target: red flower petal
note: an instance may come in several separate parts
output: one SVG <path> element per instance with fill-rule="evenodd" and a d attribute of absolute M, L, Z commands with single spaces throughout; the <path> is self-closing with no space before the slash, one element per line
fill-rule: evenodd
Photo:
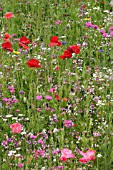
<path fill-rule="evenodd" d="M 54 42 L 55 43 L 56 42 L 57 43 L 59 39 L 58 38 L 57 36 L 52 36 L 50 40 L 50 42 Z"/>
<path fill-rule="evenodd" d="M 64 60 L 66 58 L 63 54 L 62 56 L 59 56 L 59 58 Z"/>
<path fill-rule="evenodd" d="M 57 93 L 55 97 L 57 101 L 60 101 L 60 98 Z"/>
<path fill-rule="evenodd" d="M 11 13 L 13 12 L 8 12 L 2 17 L 5 18 L 9 19 L 13 17 L 15 16 Z"/>
<path fill-rule="evenodd" d="M 26 51 L 29 47 L 24 44 L 20 42 L 19 41 L 19 46 L 22 46 Z"/>
<path fill-rule="evenodd" d="M 12 37 L 7 33 L 5 33 L 4 36 L 5 39 L 8 39 Z"/>
<path fill-rule="evenodd" d="M 80 47 L 76 45 L 72 45 L 74 46 L 69 46 L 67 49 L 68 51 L 72 53 L 79 54 L 80 52 Z"/>
<path fill-rule="evenodd" d="M 32 67 L 38 68 L 41 68 L 41 65 L 40 65 L 38 60 L 34 59 L 31 59 L 27 62 L 26 63 L 30 69 Z"/>
<path fill-rule="evenodd" d="M 57 36 L 52 36 L 50 40 L 49 47 L 54 46 L 61 46 L 62 44 L 59 40 Z"/>
<path fill-rule="evenodd" d="M 30 42 L 30 41 L 26 36 L 25 38 L 24 36 L 20 38 L 19 42 L 23 43 L 24 44 L 29 44 Z"/>
<path fill-rule="evenodd" d="M 65 49 L 64 54 L 65 58 L 71 58 L 72 57 L 72 53 L 70 51 L 66 50 Z"/>
<path fill-rule="evenodd" d="M 80 47 L 76 45 L 73 45 L 72 48 L 73 49 L 73 53 L 78 54 L 80 53 Z"/>
<path fill-rule="evenodd" d="M 7 50 L 11 52 L 14 50 L 12 50 L 12 46 L 11 42 L 5 42 L 3 43 L 2 44 L 2 49 Z"/>

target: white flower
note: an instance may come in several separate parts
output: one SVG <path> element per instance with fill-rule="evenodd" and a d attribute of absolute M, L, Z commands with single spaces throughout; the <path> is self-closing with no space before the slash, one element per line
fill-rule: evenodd
<path fill-rule="evenodd" d="M 99 158 L 103 156 L 100 154 L 97 155 L 98 159 Z"/>

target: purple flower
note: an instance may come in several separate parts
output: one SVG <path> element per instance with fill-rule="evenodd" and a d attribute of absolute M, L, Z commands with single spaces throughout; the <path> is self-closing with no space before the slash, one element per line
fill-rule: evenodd
<path fill-rule="evenodd" d="M 18 93 L 20 94 L 24 94 L 26 93 L 22 90 Z"/>
<path fill-rule="evenodd" d="M 92 28 L 96 29 L 100 28 L 96 25 L 92 25 Z"/>
<path fill-rule="evenodd" d="M 53 151 L 52 152 L 53 156 L 54 155 L 58 154 L 58 152 L 59 151 L 55 150 Z"/>
<path fill-rule="evenodd" d="M 52 97 L 48 95 L 45 97 L 47 100 L 52 100 Z"/>
<path fill-rule="evenodd" d="M 42 99 L 42 96 L 40 95 L 38 96 L 36 96 L 36 98 L 38 101 Z"/>
<path fill-rule="evenodd" d="M 58 169 L 63 170 L 65 168 L 62 166 L 58 166 Z"/>
<path fill-rule="evenodd" d="M 62 44 L 63 45 L 65 45 L 67 43 L 63 41 Z"/>
<path fill-rule="evenodd" d="M 99 52 L 104 52 L 104 50 L 100 49 Z"/>
<path fill-rule="evenodd" d="M 31 140 L 32 139 L 36 139 L 38 137 L 34 135 L 30 135 Z"/>

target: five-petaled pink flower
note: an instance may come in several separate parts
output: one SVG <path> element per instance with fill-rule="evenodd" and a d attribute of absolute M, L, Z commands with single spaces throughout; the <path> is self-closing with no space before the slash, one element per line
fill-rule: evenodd
<path fill-rule="evenodd" d="M 15 123 L 11 125 L 10 126 L 11 130 L 12 128 L 12 133 L 16 133 L 19 134 L 20 133 L 22 129 L 22 125 L 19 123 Z"/>
<path fill-rule="evenodd" d="M 13 17 L 15 16 L 11 13 L 13 12 L 8 12 L 2 17 L 5 18 L 9 19 Z"/>
<path fill-rule="evenodd" d="M 86 163 L 92 160 L 95 160 L 96 156 L 95 158 L 96 150 L 89 150 L 85 153 L 81 151 L 80 152 L 80 153 L 83 157 L 79 159 L 79 162 L 81 162 L 85 164 Z"/>
<path fill-rule="evenodd" d="M 65 147 L 62 151 L 61 149 L 61 155 L 60 160 L 65 162 L 68 158 L 76 158 L 74 154 L 72 154 L 72 151 L 66 148 Z"/>

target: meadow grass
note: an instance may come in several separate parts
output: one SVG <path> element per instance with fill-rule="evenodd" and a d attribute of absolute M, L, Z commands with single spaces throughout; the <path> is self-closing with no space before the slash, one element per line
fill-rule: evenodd
<path fill-rule="evenodd" d="M 1 152 L 0 167 L 1 170 L 15 170 L 19 169 L 32 170 L 56 170 L 60 169 L 69 170 L 113 170 L 113 79 L 113 36 L 108 29 L 113 25 L 113 9 L 108 0 L 101 1 L 87 0 L 82 1 L 74 0 L 31 0 L 1 0 L 0 5 L 0 46 L 0 94 L 1 98 L 0 105 L 0 148 Z M 76 44 L 80 45 L 80 54 L 73 54 L 73 58 L 67 58 L 63 60 L 59 58 L 68 47 Z M 81 157 L 80 151 L 86 152 L 88 150 L 96 150 L 96 158 L 84 164 L 79 161 Z M 2 49 L 2 45 L 5 33 L 11 34 L 11 41 L 13 50 L 12 52 Z M 61 152 L 64 148 L 69 148 L 76 157 L 73 159 L 68 159 L 65 162 L 60 160 Z M 30 41 L 28 51 L 19 46 L 18 41 L 22 36 L 27 37 Z M 26 63 L 29 59 L 33 58 L 39 60 L 42 68 L 29 68 Z M 48 47 L 51 36 L 58 36 L 62 46 Z M 22 125 L 22 131 L 18 134 L 13 133 L 9 125 L 18 122 Z M 15 17 L 8 19 L 3 17 L 8 12 L 12 12 Z M 88 21 L 97 26 L 98 28 L 89 27 L 85 26 Z M 100 32 L 103 28 L 107 35 L 103 36 Z M 46 99 L 46 95 L 53 98 L 50 100 Z M 51 87 L 55 89 L 55 93 L 50 91 Z M 39 101 L 36 96 L 43 96 Z M 70 124 L 66 125 L 65 121 L 69 120 Z M 59 100 L 56 99 L 56 93 L 59 97 Z M 14 51 L 20 51 L 19 55 Z M 10 91 L 9 86 L 14 90 Z"/>

